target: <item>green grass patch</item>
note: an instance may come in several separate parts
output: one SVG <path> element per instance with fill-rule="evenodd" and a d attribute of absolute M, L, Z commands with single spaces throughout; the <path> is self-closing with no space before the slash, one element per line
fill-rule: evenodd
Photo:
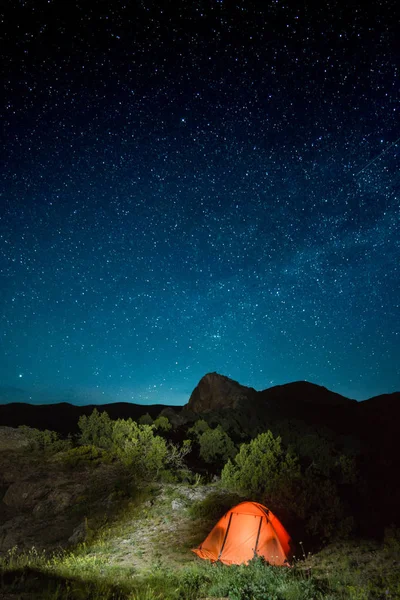
<path fill-rule="evenodd" d="M 381 569 L 381 560 L 393 558 L 380 549 L 381 554 L 363 557 L 365 568 L 368 558 L 376 563 L 376 573 L 371 577 L 371 569 L 358 569 L 353 557 L 354 548 L 336 548 L 329 557 L 328 552 L 317 563 L 317 556 L 305 562 L 299 562 L 292 568 L 270 566 L 259 557 L 246 565 L 228 566 L 199 561 L 181 569 L 172 569 L 155 563 L 151 571 L 140 573 L 131 568 L 110 565 L 106 556 L 83 546 L 77 552 L 61 552 L 50 556 L 34 550 L 20 554 L 15 548 L 0 560 L 1 577 L 0 596 L 13 593 L 16 598 L 29 596 L 33 600 L 172 600 L 194 600 L 218 598 L 227 598 L 231 600 L 379 600 L 383 599 L 394 600 L 400 598 L 399 575 L 394 565 L 383 577 Z M 360 552 L 365 551 L 370 555 L 371 549 L 362 548 Z M 379 571 L 382 578 L 374 578 Z M 332 572 L 333 563 L 338 564 Z"/>

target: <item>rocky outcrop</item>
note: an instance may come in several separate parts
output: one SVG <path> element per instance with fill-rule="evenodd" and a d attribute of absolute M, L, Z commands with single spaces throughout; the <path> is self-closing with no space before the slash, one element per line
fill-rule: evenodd
<path fill-rule="evenodd" d="M 19 449 L 0 453 L 0 554 L 16 546 L 20 549 L 66 547 L 85 540 L 85 529 L 82 525 L 85 517 L 97 513 L 106 514 L 114 509 L 106 500 L 119 476 L 113 465 L 101 465 L 90 467 L 82 466 L 72 469 L 63 465 L 59 455 L 48 458 Z"/>
<path fill-rule="evenodd" d="M 10 427 L 0 426 L 0 451 L 11 451 L 20 449 L 28 446 L 29 443 L 26 437 L 20 430 Z"/>
<path fill-rule="evenodd" d="M 253 388 L 249 388 L 241 385 L 237 382 L 216 372 L 212 372 L 205 375 L 193 391 L 185 408 L 190 411 L 196 414 L 203 413 L 209 411 L 216 411 L 222 408 L 237 408 L 242 401 L 247 401 L 251 399 L 255 396 L 256 392 Z"/>

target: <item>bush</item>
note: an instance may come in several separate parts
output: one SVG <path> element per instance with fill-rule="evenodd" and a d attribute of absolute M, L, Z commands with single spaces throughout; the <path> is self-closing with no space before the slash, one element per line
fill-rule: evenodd
<path fill-rule="evenodd" d="M 81 431 L 79 438 L 79 443 L 82 445 L 91 445 L 108 450 L 112 447 L 112 440 L 113 422 L 106 411 L 99 412 L 97 409 L 94 409 L 90 416 L 83 415 L 79 419 L 78 426 Z"/>
<path fill-rule="evenodd" d="M 276 506 L 281 506 L 287 504 L 291 497 L 291 490 L 293 482 L 301 477 L 300 466 L 296 457 L 292 454 L 283 450 L 280 437 L 275 438 L 272 433 L 268 431 L 259 435 L 247 444 L 242 444 L 239 452 L 236 456 L 233 463 L 229 460 L 222 471 L 221 480 L 224 485 L 240 493 L 248 494 L 255 499 L 263 500 L 267 497 L 269 502 Z"/>
<path fill-rule="evenodd" d="M 163 416 L 159 416 L 154 422 L 154 426 L 155 430 L 158 430 L 164 433 L 169 432 L 172 428 L 172 426 L 167 417 Z"/>
<path fill-rule="evenodd" d="M 314 581 L 297 578 L 292 571 L 286 568 L 271 566 L 258 556 L 246 565 L 232 565 L 228 567 L 219 564 L 215 569 L 212 583 L 208 590 L 208 595 L 212 596 L 227 597 L 232 600 L 314 600 L 318 592 Z"/>
<path fill-rule="evenodd" d="M 51 454 L 67 450 L 71 447 L 71 439 L 61 439 L 57 432 L 48 430 L 40 430 L 23 425 L 18 428 L 26 437 L 28 441 L 28 450 L 35 452 L 41 452 Z"/>
<path fill-rule="evenodd" d="M 111 458 L 110 454 L 100 448 L 90 445 L 85 445 L 69 449 L 62 457 L 62 462 L 66 465 L 74 468 L 80 465 L 97 465 L 103 462 L 110 462 Z"/>
<path fill-rule="evenodd" d="M 215 465 L 215 466 L 220 468 L 228 460 L 234 458 L 236 451 L 235 445 L 231 439 L 221 426 L 217 426 L 214 430 L 209 428 L 199 436 L 200 456 L 206 463 Z"/>
<path fill-rule="evenodd" d="M 141 425 L 153 425 L 154 422 L 152 418 L 148 412 L 140 417 L 138 423 Z"/>
<path fill-rule="evenodd" d="M 229 493 L 215 492 L 217 493 L 212 493 L 202 500 L 194 503 L 189 509 L 189 513 L 192 518 L 199 518 L 203 520 L 208 520 L 211 522 L 216 522 L 229 510 L 244 499 L 242 497 L 234 493 Z"/>
<path fill-rule="evenodd" d="M 283 450 L 280 437 L 276 437 L 269 431 L 258 436 L 247 444 L 242 444 L 233 462 L 229 460 L 221 473 L 221 481 L 227 488 L 249 496 L 265 504 L 274 511 L 285 512 L 293 517 L 296 522 L 302 520 L 306 533 L 325 540 L 348 535 L 353 528 L 354 520 L 346 512 L 345 506 L 340 498 L 338 486 L 334 479 L 326 476 L 316 468 L 308 468 L 302 473 L 299 460 L 292 452 Z M 347 461 L 343 461 L 346 470 L 348 466 Z"/>
<path fill-rule="evenodd" d="M 208 424 L 205 420 L 201 419 L 200 419 L 195 422 L 195 423 L 188 431 L 188 435 L 189 435 L 199 441 L 199 439 L 203 433 L 210 429 L 209 425 Z"/>
<path fill-rule="evenodd" d="M 145 425 L 140 425 L 131 419 L 126 420 L 122 419 L 118 419 L 113 424 L 111 439 L 113 451 L 123 464 L 131 469 L 135 475 L 147 480 L 150 480 L 157 476 L 164 466 L 168 454 L 167 445 L 164 439 L 159 436 L 154 435 L 153 426 Z"/>

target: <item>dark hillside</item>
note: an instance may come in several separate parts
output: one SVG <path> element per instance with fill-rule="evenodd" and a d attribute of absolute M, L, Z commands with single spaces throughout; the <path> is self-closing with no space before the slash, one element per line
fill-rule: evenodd
<path fill-rule="evenodd" d="M 49 429 L 65 435 L 77 432 L 78 428 L 78 421 L 80 416 L 91 414 L 95 407 L 100 412 L 106 411 L 112 420 L 120 418 L 137 420 L 144 414 L 149 413 L 152 418 L 157 417 L 163 409 L 168 408 L 164 405 L 142 405 L 126 403 L 117 403 L 98 405 L 75 406 L 68 403 L 61 403 L 49 405 L 34 405 L 22 403 L 12 403 L 4 405 L 0 405 L 0 425 L 14 427 L 25 425 L 39 429 Z"/>

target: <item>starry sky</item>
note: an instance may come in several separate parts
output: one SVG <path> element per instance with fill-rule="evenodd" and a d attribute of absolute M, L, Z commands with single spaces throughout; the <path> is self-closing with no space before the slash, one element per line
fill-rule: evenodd
<path fill-rule="evenodd" d="M 257 389 L 304 379 L 359 400 L 400 389 L 400 184 L 399 55 L 396 48 L 398 13 L 396 0 L 305 2 L 282 0 L 226 0 L 122 1 L 4 0 L 1 7 L 1 66 L 6 91 L 1 104 L 0 289 L 0 388 L 24 392 L 34 402 L 66 400 L 77 403 L 121 401 L 143 403 L 185 404 L 202 375 L 213 370 Z"/>

